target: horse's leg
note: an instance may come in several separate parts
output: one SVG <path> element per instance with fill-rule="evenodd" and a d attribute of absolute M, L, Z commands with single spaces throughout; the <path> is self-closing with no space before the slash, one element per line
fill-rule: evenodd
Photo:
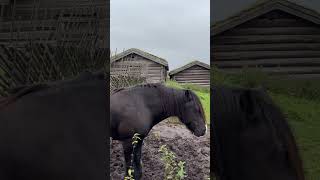
<path fill-rule="evenodd" d="M 131 138 L 122 142 L 126 164 L 126 176 L 128 173 L 128 171 L 131 165 L 131 156 L 133 152 L 133 162 L 134 178 L 135 180 L 139 180 L 141 178 L 142 174 L 141 161 L 141 157 L 142 145 L 143 140 L 141 137 L 141 140 L 139 140 L 135 147 L 134 152 L 133 151 L 133 147 Z"/>
<path fill-rule="evenodd" d="M 135 179 L 140 179 L 142 176 L 141 158 L 142 152 L 141 154 L 142 150 L 143 138 L 141 138 L 136 145 L 134 153 L 134 171 Z"/>
<path fill-rule="evenodd" d="M 128 175 L 128 171 L 131 165 L 131 156 L 133 148 L 132 144 L 132 140 L 130 139 L 129 139 L 122 141 L 122 143 L 124 153 L 125 161 L 125 165 L 126 173 L 124 174 Z"/>

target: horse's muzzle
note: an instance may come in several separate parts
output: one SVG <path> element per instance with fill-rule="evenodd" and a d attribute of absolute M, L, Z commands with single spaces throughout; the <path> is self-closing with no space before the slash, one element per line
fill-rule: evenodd
<path fill-rule="evenodd" d="M 206 134 L 207 130 L 207 126 L 205 126 L 205 127 L 200 129 L 200 128 L 195 131 L 194 130 L 194 135 L 198 137 L 203 136 Z"/>

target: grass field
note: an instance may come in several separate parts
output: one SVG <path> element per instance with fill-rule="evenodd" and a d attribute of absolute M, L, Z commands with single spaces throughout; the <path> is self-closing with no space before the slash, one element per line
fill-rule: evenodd
<path fill-rule="evenodd" d="M 270 93 L 274 100 L 280 107 L 286 115 L 288 119 L 292 129 L 294 131 L 295 135 L 302 157 L 304 164 L 305 173 L 308 180 L 316 180 L 320 179 L 320 120 L 320 104 L 318 101 L 314 101 L 302 98 L 298 98 L 280 94 Z"/>
<path fill-rule="evenodd" d="M 205 113 L 207 124 L 210 124 L 210 91 L 209 87 L 201 87 L 196 85 L 190 84 L 180 84 L 174 81 L 167 80 L 166 83 L 167 86 L 179 89 L 189 89 L 195 92 L 198 96 L 199 97 L 205 112 Z"/>
<path fill-rule="evenodd" d="M 286 116 L 296 138 L 303 161 L 305 174 L 307 180 L 316 180 L 320 179 L 320 83 L 316 83 L 315 81 L 299 81 L 292 79 L 279 79 L 268 77 L 262 73 L 253 71 L 249 72 L 244 72 L 237 75 L 227 75 L 220 72 L 213 72 L 217 76 L 213 76 L 211 82 L 232 86 L 249 87 L 260 87 L 262 86 L 266 88 L 276 104 L 280 107 Z"/>

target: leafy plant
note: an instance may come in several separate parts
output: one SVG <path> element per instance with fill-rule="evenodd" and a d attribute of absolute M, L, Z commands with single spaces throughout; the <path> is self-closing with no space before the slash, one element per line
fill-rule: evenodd
<path fill-rule="evenodd" d="M 175 153 L 169 150 L 166 146 L 167 145 L 162 145 L 159 150 L 159 151 L 162 155 L 162 157 L 161 159 L 164 163 L 165 167 L 165 171 L 164 180 L 181 180 L 185 178 L 186 177 L 185 166 L 185 162 L 181 161 L 177 162 Z"/>

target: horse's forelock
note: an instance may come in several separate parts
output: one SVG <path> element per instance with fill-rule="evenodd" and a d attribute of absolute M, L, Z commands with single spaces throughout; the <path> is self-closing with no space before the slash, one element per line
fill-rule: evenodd
<path fill-rule="evenodd" d="M 192 101 L 199 107 L 200 111 L 200 113 L 204 121 L 205 121 L 205 113 L 201 102 L 200 99 L 193 91 L 189 90 L 188 90 L 190 93 L 191 97 L 191 101 Z"/>
<path fill-rule="evenodd" d="M 194 93 L 192 93 L 195 101 L 196 103 L 199 107 L 200 108 L 200 112 L 204 121 L 206 120 L 205 115 L 205 113 L 201 102 L 199 97 Z"/>

